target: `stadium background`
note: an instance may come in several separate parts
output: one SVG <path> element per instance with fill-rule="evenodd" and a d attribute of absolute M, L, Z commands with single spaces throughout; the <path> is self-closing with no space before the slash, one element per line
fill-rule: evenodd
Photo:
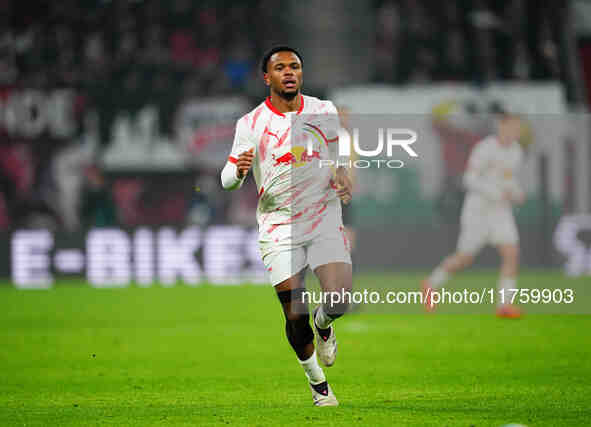
<path fill-rule="evenodd" d="M 591 158 L 588 105 L 591 95 L 591 4 L 586 1 L 484 0 L 282 1 L 94 0 L 39 2 L 0 0 L 0 425 L 366 425 L 497 426 L 518 423 L 530 426 L 588 425 L 591 418 L 591 347 L 586 333 L 591 325 L 589 314 L 591 306 Z M 460 182 L 469 150 L 477 139 L 490 131 L 499 110 L 521 113 L 528 128 L 521 141 L 528 148 L 522 178 L 528 201 L 517 210 L 524 267 L 517 282 L 522 289 L 575 288 L 576 304 L 523 305 L 525 316 L 516 322 L 493 317 L 494 307 L 440 307 L 434 316 L 424 314 L 421 306 L 357 305 L 336 324 L 340 358 L 327 374 L 342 406 L 330 413 L 314 411 L 304 377 L 285 338 L 283 319 L 273 291 L 266 285 L 258 254 L 255 225 L 256 190 L 251 178 L 240 192 L 224 193 L 218 179 L 231 145 L 236 119 L 267 96 L 257 64 L 263 50 L 280 42 L 294 45 L 304 54 L 305 93 L 334 101 L 346 126 L 371 123 L 376 117 L 418 128 L 417 159 L 404 158 L 404 169 L 357 169 L 354 199 L 345 216 L 355 235 L 354 288 L 415 291 L 429 270 L 455 246 L 463 192 Z M 498 257 L 489 249 L 478 260 L 480 266 L 449 281 L 450 288 L 477 290 L 496 287 Z"/>
<path fill-rule="evenodd" d="M 311 5 L 289 2 L 278 11 L 271 2 L 193 2 L 178 0 L 166 3 L 155 1 L 102 1 L 46 3 L 31 9 L 27 3 L 3 2 L 3 27 L 0 64 L 1 108 L 0 275 L 24 286 L 49 286 L 55 276 L 99 273 L 95 281 L 118 286 L 131 280 L 148 283 L 171 273 L 190 282 L 263 280 L 253 243 L 242 243 L 254 235 L 256 198 L 252 179 L 241 192 L 224 193 L 217 177 L 231 145 L 235 120 L 266 96 L 257 63 L 263 50 L 277 43 L 290 43 L 302 50 L 306 62 L 305 93 L 334 100 L 344 114 L 356 118 L 368 113 L 407 115 L 421 128 L 420 157 L 400 170 L 359 170 L 355 198 L 347 218 L 357 230 L 356 264 L 359 269 L 391 270 L 429 268 L 454 247 L 463 192 L 460 182 L 470 147 L 493 128 L 494 113 L 504 109 L 522 114 L 528 124 L 528 160 L 523 170 L 528 202 L 517 212 L 522 234 L 522 262 L 531 267 L 557 267 L 570 258 L 579 259 L 569 271 L 578 274 L 589 268 L 584 258 L 589 241 L 585 216 L 574 218 L 581 231 L 563 247 L 555 243 L 556 225 L 569 214 L 588 214 L 591 208 L 589 126 L 586 110 L 591 79 L 589 6 L 584 2 L 550 2 L 542 6 L 533 1 L 454 1 L 435 6 L 417 0 L 365 2 L 328 1 Z M 185 235 L 200 258 L 193 270 L 162 273 L 160 253 Z M 486 251 L 479 264 L 492 266 L 497 259 Z M 230 233 L 220 247 L 216 233 Z M 103 237 L 95 228 L 109 229 L 112 237 Z M 99 254 L 117 253 L 110 262 Z M 224 262 L 223 251 L 233 253 Z M 227 269 L 233 261 L 241 267 Z"/>

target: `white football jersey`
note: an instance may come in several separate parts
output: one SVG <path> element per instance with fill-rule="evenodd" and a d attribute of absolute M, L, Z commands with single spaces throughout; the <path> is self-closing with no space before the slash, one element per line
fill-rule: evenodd
<path fill-rule="evenodd" d="M 341 202 L 337 199 L 333 177 L 333 169 L 321 160 L 336 159 L 339 123 L 337 111 L 333 103 L 309 96 L 301 95 L 301 106 L 298 112 L 282 113 L 275 109 L 269 98 L 238 120 L 232 149 L 228 161 L 236 163 L 241 153 L 253 148 L 255 154 L 252 169 L 258 192 L 257 218 L 261 240 L 272 240 L 277 242 L 286 238 L 295 240 L 297 236 L 286 236 L 286 225 L 298 224 L 298 238 L 305 238 L 305 234 L 314 230 L 323 217 L 329 202 Z M 311 143 L 311 153 L 306 149 Z"/>
<path fill-rule="evenodd" d="M 510 203 L 503 198 L 504 194 L 508 191 L 514 194 L 523 194 L 517 178 L 523 159 L 523 151 L 519 143 L 515 141 L 506 146 L 501 145 L 496 136 L 489 136 L 476 144 L 470 155 L 466 172 L 464 176 L 464 183 L 468 191 L 464 205 L 465 209 L 484 211 L 501 208 L 510 208 Z"/>

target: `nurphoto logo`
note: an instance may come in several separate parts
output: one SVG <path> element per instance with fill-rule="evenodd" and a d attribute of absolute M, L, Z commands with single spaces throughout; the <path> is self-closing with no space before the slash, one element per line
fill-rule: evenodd
<path fill-rule="evenodd" d="M 399 152 L 396 147 L 403 150 L 409 157 L 418 157 L 418 155 L 411 146 L 417 141 L 418 135 L 414 130 L 402 128 L 377 128 L 377 146 L 373 149 L 365 149 L 360 146 L 360 132 L 357 127 L 352 130 L 352 137 L 346 129 L 340 128 L 338 142 L 338 156 L 344 160 L 320 160 L 319 167 L 328 166 L 356 168 L 366 169 L 372 166 L 393 168 L 396 169 L 404 167 L 404 161 L 397 159 L 391 159 L 395 152 Z M 351 147 L 357 155 L 364 158 L 355 160 L 348 159 L 351 155 Z M 313 146 L 310 140 L 307 145 L 307 151 L 308 155 L 313 155 Z M 388 159 L 384 159 L 384 151 Z"/>

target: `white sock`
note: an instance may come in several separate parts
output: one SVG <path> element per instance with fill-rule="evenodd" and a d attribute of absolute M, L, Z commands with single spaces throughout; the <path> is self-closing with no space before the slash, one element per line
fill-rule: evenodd
<path fill-rule="evenodd" d="M 516 279 L 513 277 L 503 277 L 501 276 L 498 282 L 498 291 L 499 291 L 497 303 L 498 306 L 505 304 L 510 304 L 516 292 L 511 289 L 516 289 Z M 500 290 L 503 290 L 503 293 L 501 294 Z"/>
<path fill-rule="evenodd" d="M 315 350 L 311 357 L 306 360 L 302 361 L 298 359 L 299 362 L 303 368 L 308 379 L 310 383 L 315 385 L 327 381 L 324 373 L 317 360 L 316 351 Z"/>
<path fill-rule="evenodd" d="M 447 282 L 450 276 L 450 274 L 441 267 L 437 267 L 432 273 L 430 277 L 429 278 L 429 282 L 434 289 L 436 289 L 440 287 Z"/>
<path fill-rule="evenodd" d="M 322 304 L 317 311 L 316 314 L 314 321 L 316 326 L 321 329 L 325 329 L 329 328 L 330 324 L 332 323 L 333 319 L 328 316 L 325 312 L 324 312 Z"/>

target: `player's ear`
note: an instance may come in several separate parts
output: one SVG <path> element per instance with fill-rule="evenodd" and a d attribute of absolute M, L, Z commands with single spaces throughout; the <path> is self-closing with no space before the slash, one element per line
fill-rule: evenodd
<path fill-rule="evenodd" d="M 266 86 L 270 86 L 270 78 L 268 73 L 263 73 L 263 79 L 265 83 Z"/>

